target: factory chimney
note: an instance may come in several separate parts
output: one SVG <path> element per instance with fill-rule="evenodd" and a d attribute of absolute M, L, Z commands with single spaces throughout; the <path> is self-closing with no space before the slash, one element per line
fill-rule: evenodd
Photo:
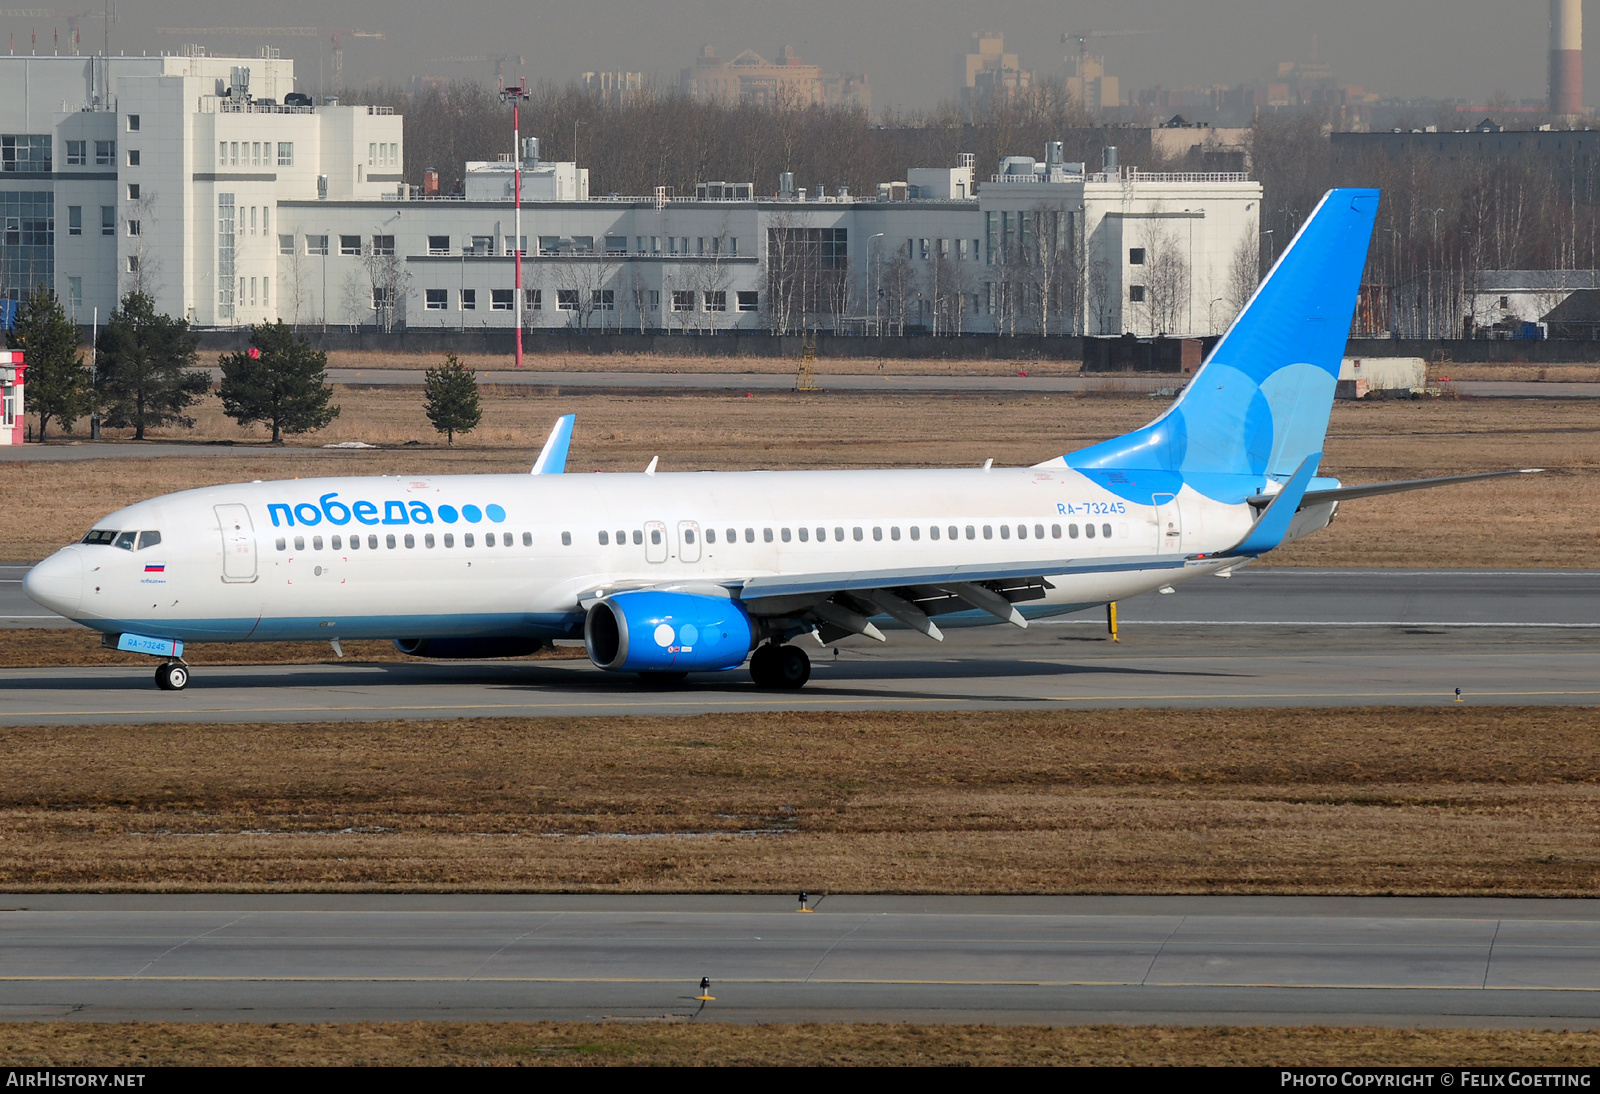
<path fill-rule="evenodd" d="M 1575 116 L 1582 112 L 1582 17 L 1581 0 L 1550 0 L 1549 109 L 1555 115 Z"/>

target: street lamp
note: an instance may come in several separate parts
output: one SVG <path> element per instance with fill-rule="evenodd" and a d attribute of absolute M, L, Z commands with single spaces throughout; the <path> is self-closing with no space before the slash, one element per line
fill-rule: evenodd
<path fill-rule="evenodd" d="M 513 366 L 519 370 L 523 365 L 523 346 L 522 335 L 523 313 L 522 264 L 523 258 L 520 225 L 522 151 L 520 141 L 519 109 L 521 102 L 531 98 L 524 80 L 515 85 L 501 88 L 500 97 L 502 102 L 510 102 L 513 107 L 513 132 L 514 142 L 513 153 L 514 175 L 512 193 L 514 208 L 514 228 L 513 251 L 515 265 L 514 284 L 515 357 Z"/>
<path fill-rule="evenodd" d="M 1217 333 L 1214 317 L 1214 305 L 1219 302 L 1224 302 L 1227 298 L 1213 298 L 1208 305 L 1208 321 L 1209 333 L 1213 334 Z"/>
<path fill-rule="evenodd" d="M 1269 270 L 1275 262 L 1275 240 L 1269 238 Z M 1274 236 L 1274 229 L 1268 229 L 1260 233 L 1263 236 L 1270 237 Z"/>
<path fill-rule="evenodd" d="M 875 336 L 881 337 L 881 327 L 879 317 L 879 300 L 881 293 L 881 243 L 876 250 L 873 281 L 873 328 Z M 868 241 L 869 247 L 869 255 L 873 253 L 872 241 L 882 239 L 885 233 L 881 232 L 869 237 Z"/>

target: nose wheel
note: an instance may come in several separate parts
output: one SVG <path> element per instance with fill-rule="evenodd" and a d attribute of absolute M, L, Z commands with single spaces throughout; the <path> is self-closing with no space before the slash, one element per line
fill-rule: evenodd
<path fill-rule="evenodd" d="M 768 689 L 796 690 L 804 686 L 809 679 L 811 668 L 810 660 L 805 651 L 794 645 L 777 645 L 769 643 L 757 648 L 750 660 L 749 669 L 753 680 L 759 688 Z"/>
<path fill-rule="evenodd" d="M 180 662 L 166 662 L 157 668 L 155 675 L 155 681 L 159 689 L 166 691 L 180 691 L 187 687 L 190 676 L 189 668 Z"/>

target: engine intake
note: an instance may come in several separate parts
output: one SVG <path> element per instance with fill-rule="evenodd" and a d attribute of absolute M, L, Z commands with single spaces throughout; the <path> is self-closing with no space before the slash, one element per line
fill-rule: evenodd
<path fill-rule="evenodd" d="M 642 590 L 618 593 L 592 605 L 585 620 L 585 641 L 590 658 L 598 667 L 610 671 L 657 672 L 712 671 L 738 667 L 744 662 L 755 641 L 755 628 L 742 603 L 729 598 L 671 591 Z"/>

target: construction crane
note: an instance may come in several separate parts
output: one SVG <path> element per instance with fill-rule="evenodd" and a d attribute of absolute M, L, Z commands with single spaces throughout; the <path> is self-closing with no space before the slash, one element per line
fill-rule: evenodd
<path fill-rule="evenodd" d="M 333 81 L 336 87 L 342 78 L 343 44 L 345 38 L 384 40 L 386 35 L 382 32 L 367 31 L 354 28 L 302 27 L 162 27 L 156 29 L 159 34 L 185 37 L 194 40 L 206 37 L 297 38 L 323 38 L 332 44 L 331 56 Z"/>
<path fill-rule="evenodd" d="M 1077 59 L 1081 67 L 1088 54 L 1088 44 L 1091 39 L 1095 40 L 1161 33 L 1161 30 L 1141 30 L 1091 31 L 1080 34 L 1063 33 L 1060 40 L 1064 44 L 1077 44 Z"/>
<path fill-rule="evenodd" d="M 497 86 L 503 86 L 504 82 L 503 68 L 506 63 L 514 61 L 519 69 L 524 63 L 524 57 L 516 55 L 490 55 L 481 54 L 475 55 L 440 57 L 426 60 L 424 64 L 474 64 L 487 62 L 493 64 Z"/>

